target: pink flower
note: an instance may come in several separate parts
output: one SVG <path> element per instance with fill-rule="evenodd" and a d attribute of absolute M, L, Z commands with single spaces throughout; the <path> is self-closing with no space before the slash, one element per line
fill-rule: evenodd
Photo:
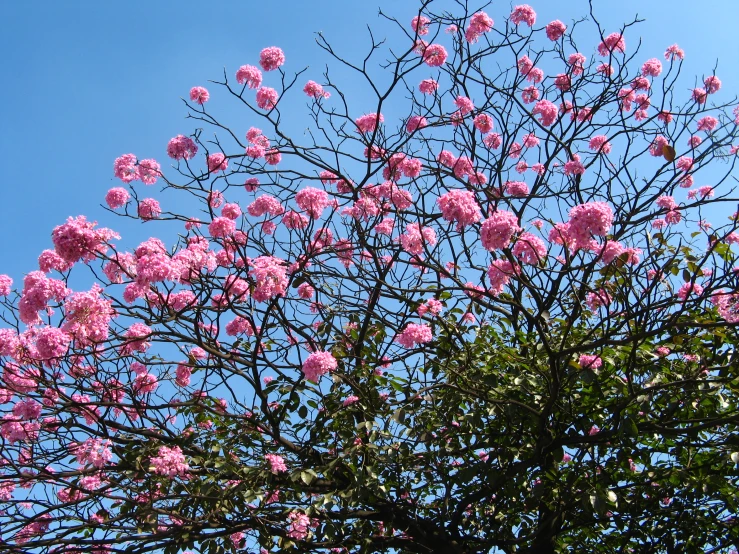
<path fill-rule="evenodd" d="M 522 262 L 531 265 L 537 265 L 546 258 L 547 253 L 547 249 L 543 241 L 539 237 L 527 232 L 523 232 L 518 238 L 512 250 L 513 255 L 517 257 Z"/>
<path fill-rule="evenodd" d="M 575 248 L 588 248 L 593 235 L 604 237 L 612 224 L 614 215 L 612 209 L 605 202 L 590 202 L 572 207 L 569 212 L 570 220 L 568 224 L 568 234 L 574 241 Z"/>
<path fill-rule="evenodd" d="M 126 339 L 119 349 L 122 356 L 129 355 L 134 352 L 146 352 L 152 344 L 148 339 L 152 336 L 152 330 L 145 324 L 137 322 L 133 324 L 123 333 L 123 337 Z"/>
<path fill-rule="evenodd" d="M 597 47 L 599 54 L 604 57 L 607 57 L 616 51 L 623 53 L 625 52 L 625 42 L 623 36 L 619 33 L 612 33 L 606 37 Z"/>
<path fill-rule="evenodd" d="M 130 196 L 127 190 L 121 187 L 110 188 L 105 197 L 106 202 L 111 209 L 116 209 L 121 207 L 125 205 L 129 200 Z"/>
<path fill-rule="evenodd" d="M 330 352 L 316 351 L 309 355 L 302 365 L 302 369 L 306 379 L 312 382 L 317 383 L 321 376 L 336 370 L 338 366 L 338 362 L 337 361 Z"/>
<path fill-rule="evenodd" d="M 672 196 L 663 195 L 658 198 L 655 202 L 657 206 L 668 211 L 676 208 L 677 204 Z"/>
<path fill-rule="evenodd" d="M 72 337 L 57 327 L 46 326 L 36 332 L 36 349 L 41 360 L 53 360 L 58 361 L 61 357 L 65 355 L 68 350 Z"/>
<path fill-rule="evenodd" d="M 488 148 L 493 149 L 497 149 L 501 147 L 502 143 L 502 138 L 500 134 L 496 133 L 491 133 L 483 137 L 483 142 Z"/>
<path fill-rule="evenodd" d="M 184 159 L 188 160 L 193 158 L 196 154 L 198 150 L 197 145 L 189 138 L 182 135 L 178 135 L 169 141 L 167 148 L 167 152 L 170 158 L 179 160 Z"/>
<path fill-rule="evenodd" d="M 582 354 L 579 358 L 578 362 L 580 366 L 584 369 L 589 369 L 596 370 L 602 367 L 602 360 L 599 356 L 595 355 Z"/>
<path fill-rule="evenodd" d="M 226 170 L 228 166 L 228 160 L 223 153 L 218 152 L 208 155 L 207 160 L 207 164 L 209 172 L 215 173 Z"/>
<path fill-rule="evenodd" d="M 474 193 L 470 191 L 452 190 L 437 199 L 437 203 L 442 212 L 443 218 L 447 221 L 457 223 L 457 230 L 461 231 L 464 227 L 477 222 L 482 218 L 480 208 L 475 198 Z"/>
<path fill-rule="evenodd" d="M 645 62 L 642 66 L 641 71 L 642 75 L 646 77 L 656 77 L 660 75 L 662 71 L 662 63 L 656 58 L 651 58 Z"/>
<path fill-rule="evenodd" d="M 252 296 L 256 302 L 264 302 L 276 296 L 284 296 L 288 282 L 284 261 L 278 258 L 269 256 L 261 256 L 251 261 L 250 265 L 252 268 L 249 272 L 249 276 L 254 280 L 255 286 Z"/>
<path fill-rule="evenodd" d="M 202 105 L 209 100 L 209 92 L 203 87 L 197 86 L 190 89 L 190 97 L 191 101 L 195 102 Z"/>
<path fill-rule="evenodd" d="M 424 245 L 427 244 L 431 246 L 435 245 L 437 241 L 436 233 L 431 227 L 422 227 L 416 223 L 411 223 L 406 226 L 406 232 L 398 237 L 402 247 L 406 252 L 415 255 L 420 255 L 424 253 Z"/>
<path fill-rule="evenodd" d="M 249 65 L 242 65 L 236 73 L 236 79 L 239 84 L 245 84 L 252 89 L 256 89 L 260 87 L 262 82 L 262 73 L 257 67 Z"/>
<path fill-rule="evenodd" d="M 419 115 L 415 115 L 410 117 L 406 125 L 406 131 L 409 133 L 422 129 L 428 125 L 428 120 L 424 117 Z"/>
<path fill-rule="evenodd" d="M 533 116 L 539 115 L 539 121 L 544 126 L 551 126 L 556 120 L 558 116 L 558 109 L 556 105 L 548 100 L 541 100 L 536 103 L 532 113 Z"/>
<path fill-rule="evenodd" d="M 489 133 L 493 128 L 493 120 L 491 116 L 484 113 L 480 113 L 475 117 L 473 121 L 474 125 L 480 132 L 485 133 Z"/>
<path fill-rule="evenodd" d="M 454 100 L 455 104 L 459 109 L 459 110 L 462 115 L 466 115 L 474 110 L 474 105 L 472 101 L 468 98 L 464 96 L 459 96 Z"/>
<path fill-rule="evenodd" d="M 525 182 L 511 181 L 507 181 L 505 184 L 505 190 L 508 195 L 515 197 L 525 197 L 529 195 L 529 189 Z"/>
<path fill-rule="evenodd" d="M 108 251 L 110 240 L 121 238 L 118 234 L 107 228 L 94 229 L 98 222 L 88 222 L 84 216 L 79 216 L 75 218 L 69 217 L 66 223 L 56 227 L 52 232 L 52 240 L 57 254 L 66 262 L 75 263 L 81 259 L 86 262 L 93 260 L 98 253 L 102 254 Z"/>
<path fill-rule="evenodd" d="M 694 101 L 699 104 L 705 104 L 707 97 L 707 93 L 705 89 L 701 88 L 696 88 L 692 90 L 691 96 Z"/>
<path fill-rule="evenodd" d="M 139 176 L 136 156 L 133 154 L 126 154 L 119 157 L 114 161 L 114 175 L 126 183 L 139 179 Z"/>
<path fill-rule="evenodd" d="M 571 89 L 571 80 L 569 75 L 563 73 L 557 75 L 554 82 L 555 86 L 561 91 L 565 92 Z"/>
<path fill-rule="evenodd" d="M 421 93 L 430 95 L 435 93 L 438 88 L 438 84 L 435 80 L 431 79 L 424 79 L 419 85 L 419 90 Z"/>
<path fill-rule="evenodd" d="M 498 249 L 503 249 L 508 247 L 514 234 L 522 230 L 518 225 L 518 220 L 515 214 L 509 211 L 501 210 L 492 213 L 489 218 L 484 221 L 480 230 L 482 246 L 488 251 L 492 251 Z"/>
<path fill-rule="evenodd" d="M 262 87 L 257 91 L 256 98 L 256 102 L 259 108 L 267 110 L 271 110 L 275 108 L 278 100 L 279 96 L 276 90 L 270 87 Z"/>
<path fill-rule="evenodd" d="M 421 15 L 414 17 L 411 21 L 411 28 L 420 36 L 427 35 L 429 31 L 428 28 L 430 21 L 427 17 Z"/>
<path fill-rule="evenodd" d="M 664 56 L 665 60 L 672 61 L 676 59 L 683 60 L 684 58 L 684 52 L 677 44 L 673 44 L 666 49 Z"/>
<path fill-rule="evenodd" d="M 321 85 L 311 80 L 309 80 L 303 88 L 303 92 L 308 96 L 317 99 L 330 97 L 330 93 L 325 91 Z"/>
<path fill-rule="evenodd" d="M 586 57 L 581 53 L 577 52 L 572 54 L 568 57 L 568 63 L 571 67 L 571 71 L 572 75 L 582 75 L 584 71 L 584 65 L 586 61 Z"/>
<path fill-rule="evenodd" d="M 562 37 L 565 32 L 567 27 L 564 23 L 559 20 L 555 20 L 546 25 L 546 34 L 550 41 L 557 41 Z"/>
<path fill-rule="evenodd" d="M 586 299 L 586 303 L 591 311 L 595 312 L 601 307 L 610 305 L 612 301 L 611 296 L 603 289 L 601 289 L 596 292 L 591 292 L 587 294 Z"/>
<path fill-rule="evenodd" d="M 479 34 L 486 33 L 492 30 L 494 25 L 494 22 L 492 18 L 488 16 L 488 14 L 480 10 L 471 16 L 470 21 L 469 28 L 474 29 L 475 32 Z"/>
<path fill-rule="evenodd" d="M 278 47 L 267 47 L 262 50 L 260 54 L 260 65 L 264 71 L 272 71 L 283 65 L 285 61 L 285 57 L 283 51 Z"/>
<path fill-rule="evenodd" d="M 398 342 L 402 346 L 409 349 L 419 345 L 425 344 L 433 340 L 433 336 L 430 326 L 423 324 L 418 324 L 408 323 L 400 334 L 396 335 L 395 342 Z"/>
<path fill-rule="evenodd" d="M 99 285 L 95 284 L 90 291 L 73 293 L 65 302 L 65 319 L 62 329 L 72 337 L 77 345 L 84 346 L 94 343 L 100 343 L 108 338 L 110 320 L 117 316 L 112 307 L 112 301 L 101 297 L 103 290 Z"/>
<path fill-rule="evenodd" d="M 298 286 L 297 293 L 298 291 L 298 296 L 304 299 L 312 299 L 315 293 L 315 289 L 308 283 L 302 283 Z"/>
<path fill-rule="evenodd" d="M 315 219 L 320 217 L 323 211 L 330 203 L 328 195 L 324 190 L 311 187 L 308 187 L 301 190 L 297 193 L 295 198 L 298 205 L 303 211 L 307 212 L 310 217 Z"/>
<path fill-rule="evenodd" d="M 7 296 L 11 293 L 12 289 L 13 279 L 7 275 L 3 274 L 0 277 L 0 296 Z"/>
<path fill-rule="evenodd" d="M 441 44 L 431 44 L 423 49 L 422 56 L 425 63 L 431 67 L 437 67 L 441 66 L 445 63 L 448 56 L 446 49 Z"/>
<path fill-rule="evenodd" d="M 161 475 L 170 479 L 178 477 L 187 478 L 190 468 L 186 461 L 186 459 L 181 450 L 178 446 L 169 447 L 165 446 L 161 446 L 158 451 L 158 455 L 150 459 L 150 471 L 155 474 Z"/>
<path fill-rule="evenodd" d="M 160 164 L 153 159 L 140 160 L 138 169 L 139 173 L 139 177 L 145 185 L 153 185 L 161 174 Z"/>
<path fill-rule="evenodd" d="M 359 397 L 355 396 L 356 395 L 352 395 L 348 397 L 343 401 L 343 407 L 347 407 L 359 401 Z"/>
<path fill-rule="evenodd" d="M 704 81 L 705 88 L 708 94 L 712 94 L 717 92 L 721 87 L 721 82 L 719 78 L 714 75 L 705 78 Z"/>
<path fill-rule="evenodd" d="M 138 214 L 141 219 L 145 221 L 158 218 L 161 213 L 160 203 L 156 200 L 151 198 L 147 198 L 140 201 L 138 208 Z"/>
<path fill-rule="evenodd" d="M 291 522 L 289 528 L 288 537 L 298 540 L 305 540 L 308 536 L 310 526 L 315 528 L 318 524 L 317 520 L 312 520 L 305 514 L 293 511 L 288 514 Z"/>
<path fill-rule="evenodd" d="M 536 13 L 531 6 L 525 4 L 521 5 L 515 6 L 510 16 L 510 20 L 516 25 L 522 23 L 526 23 L 530 27 L 534 26 L 536 19 Z"/>
<path fill-rule="evenodd" d="M 694 135 L 688 138 L 688 146 L 692 148 L 697 148 L 702 142 L 702 141 L 701 137 Z"/>
<path fill-rule="evenodd" d="M 683 284 L 678 291 L 676 295 L 679 299 L 685 302 L 687 298 L 691 293 L 696 296 L 700 296 L 703 292 L 703 287 L 696 283 L 692 283 L 688 282 Z"/>
<path fill-rule="evenodd" d="M 573 159 L 569 161 L 564 164 L 563 171 L 565 175 L 582 175 L 585 173 L 585 169 L 584 165 L 580 161 L 580 157 L 578 154 L 574 154 Z"/>
<path fill-rule="evenodd" d="M 589 149 L 593 151 L 600 152 L 607 155 L 611 152 L 612 147 L 610 142 L 608 142 L 607 136 L 603 135 L 598 135 L 591 138 L 589 142 Z"/>
<path fill-rule="evenodd" d="M 224 238 L 233 235 L 236 229 L 236 224 L 232 219 L 224 217 L 215 217 L 208 227 L 210 235 L 214 238 Z"/>
<path fill-rule="evenodd" d="M 518 275 L 520 269 L 507 260 L 499 259 L 492 262 L 488 269 L 487 274 L 491 284 L 489 291 L 492 295 L 496 296 L 500 294 L 510 281 L 511 277 Z"/>
<path fill-rule="evenodd" d="M 384 122 L 384 116 L 380 113 L 381 114 L 374 113 L 370 113 L 362 116 L 356 119 L 355 123 L 361 133 L 370 133 L 374 132 L 377 128 L 378 124 Z"/>
<path fill-rule="evenodd" d="M 104 440 L 100 438 L 89 438 L 82 443 L 72 443 L 69 447 L 70 454 L 74 455 L 81 466 L 85 466 L 90 465 L 97 469 L 102 469 L 114 457 L 110 449 L 112 442 L 109 440 Z"/>
<path fill-rule="evenodd" d="M 716 128 L 718 124 L 718 120 L 711 116 L 705 116 L 697 122 L 697 131 L 704 131 L 708 133 L 712 132 Z"/>
<path fill-rule="evenodd" d="M 191 368 L 184 363 L 178 363 L 176 370 L 176 377 L 175 381 L 178 386 L 183 387 L 187 387 L 190 383 L 191 376 L 192 372 Z"/>
<path fill-rule="evenodd" d="M 277 474 L 283 472 L 287 472 L 288 470 L 283 458 L 281 456 L 274 454 L 265 454 L 264 458 L 268 462 L 270 466 L 270 470 L 273 474 Z"/>

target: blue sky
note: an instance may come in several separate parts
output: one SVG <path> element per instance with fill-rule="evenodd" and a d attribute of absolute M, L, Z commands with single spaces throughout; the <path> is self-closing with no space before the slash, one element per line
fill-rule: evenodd
<path fill-rule="evenodd" d="M 339 51 L 358 57 L 367 44 L 366 23 L 371 24 L 379 36 L 394 35 L 388 23 L 376 17 L 379 6 L 405 23 L 413 16 L 418 4 L 410 1 L 394 2 L 327 0 L 319 3 L 296 1 L 278 3 L 237 1 L 195 2 L 191 0 L 106 2 L 83 0 L 66 2 L 48 1 L 0 3 L 0 62 L 6 94 L 0 106 L 0 144 L 2 207 L 0 226 L 0 272 L 10 274 L 19 285 L 24 274 L 37 268 L 37 254 L 51 246 L 50 231 L 68 217 L 82 214 L 122 233 L 121 246 L 130 248 L 157 231 L 113 216 L 99 207 L 108 188 L 121 184 L 112 177 L 112 161 L 123 153 L 134 152 L 141 158 L 155 157 L 167 168 L 166 143 L 171 136 L 191 133 L 195 125 L 185 120 L 186 110 L 181 101 L 191 87 L 219 77 L 225 68 L 230 76 L 243 63 L 255 64 L 261 48 L 276 44 L 286 51 L 288 72 L 310 66 L 307 77 L 318 81 L 327 59 L 314 43 L 314 32 L 323 31 Z M 705 0 L 699 7 L 683 1 L 594 0 L 596 15 L 609 33 L 637 14 L 647 20 L 630 37 L 642 36 L 642 52 L 638 60 L 661 56 L 666 46 L 676 42 L 686 51 L 683 82 L 686 88 L 693 84 L 692 75 L 710 74 L 717 60 L 725 101 L 739 90 L 739 61 L 729 53 L 736 42 L 736 24 L 739 20 L 739 3 L 728 0 Z M 538 24 L 558 18 L 567 23 L 588 14 L 586 0 L 540 1 L 531 3 L 538 13 Z M 497 2 L 486 9 L 497 22 L 510 13 L 510 5 Z M 209 107 L 217 102 L 220 92 L 209 86 L 213 95 Z M 452 5 L 446 0 L 436 0 L 440 9 Z M 594 45 L 582 44 L 581 49 L 590 54 Z M 238 128 L 249 122 L 235 119 Z M 631 38 L 628 49 L 636 46 Z"/>

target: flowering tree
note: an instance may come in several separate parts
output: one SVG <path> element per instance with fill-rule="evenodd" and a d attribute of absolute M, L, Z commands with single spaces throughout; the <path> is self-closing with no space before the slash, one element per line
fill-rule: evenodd
<path fill-rule="evenodd" d="M 233 552 L 245 550 L 312 552 L 726 552 L 739 544 L 737 514 L 739 393 L 736 352 L 739 293 L 735 180 L 739 112 L 713 72 L 702 76 L 699 87 L 684 90 L 679 76 L 684 51 L 672 44 L 661 59 L 637 52 L 633 24 L 605 30 L 592 16 L 587 23 L 538 23 L 530 5 L 518 6 L 500 23 L 481 10 L 438 13 L 425 1 L 410 23 L 385 16 L 403 49 L 389 51 L 374 37 L 362 61 L 345 59 L 319 34 L 319 46 L 372 91 L 373 101 L 359 106 L 331 76 L 293 74 L 280 47 L 265 48 L 254 65 L 244 65 L 215 83 L 252 122 L 251 128 L 231 128 L 206 109 L 211 93 L 198 85 L 190 91 L 189 113 L 199 131 L 172 138 L 166 148 L 173 168 L 128 153 L 115 160 L 114 175 L 123 182 L 104 196 L 110 211 L 144 222 L 156 236 L 129 250 L 117 246 L 118 234 L 78 215 L 55 227 L 38 266 L 14 288 L 10 276 L 0 276 L 4 328 L 0 329 L 0 496 L 2 548 L 8 552 Z M 282 106 L 307 102 L 308 131 L 293 133 Z M 160 204 L 145 186 L 157 184 L 178 202 Z M 574 29 L 597 40 L 577 48 Z"/>

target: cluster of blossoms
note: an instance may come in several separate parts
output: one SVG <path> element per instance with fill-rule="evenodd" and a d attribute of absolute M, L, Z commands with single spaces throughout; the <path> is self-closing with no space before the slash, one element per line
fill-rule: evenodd
<path fill-rule="evenodd" d="M 152 473 L 166 477 L 170 479 L 179 478 L 188 479 L 190 468 L 179 446 L 168 447 L 164 446 L 159 447 L 157 455 L 150 458 L 150 470 Z"/>

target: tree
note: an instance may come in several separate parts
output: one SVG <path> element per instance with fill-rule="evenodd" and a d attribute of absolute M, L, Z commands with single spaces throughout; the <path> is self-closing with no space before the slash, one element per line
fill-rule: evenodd
<path fill-rule="evenodd" d="M 210 92 L 194 86 L 187 106 L 198 130 L 168 141 L 172 170 L 129 153 L 116 159 L 113 172 L 125 184 L 106 193 L 109 210 L 160 230 L 130 252 L 115 246 L 116 232 L 77 215 L 53 229 L 52 246 L 15 290 L 10 276 L 0 276 L 4 326 L 0 331 L 1 540 L 7 552 L 232 552 L 254 548 L 295 552 L 723 552 L 739 547 L 736 489 L 739 475 L 737 341 L 738 303 L 736 162 L 739 114 L 735 99 L 722 99 L 720 79 L 710 72 L 693 91 L 681 89 L 682 51 L 676 44 L 647 61 L 632 45 L 635 22 L 605 30 L 593 14 L 583 22 L 537 25 L 533 8 L 518 5 L 501 25 L 480 9 L 438 14 L 427 0 L 409 25 L 382 13 L 405 49 L 387 48 L 372 34 L 367 56 L 358 63 L 344 57 L 320 34 L 317 43 L 374 96 L 360 107 L 326 69 L 321 84 L 285 70 L 290 64 L 279 47 L 262 49 L 258 64 L 227 72 L 218 83 L 254 127 L 232 129 L 206 108 Z M 281 106 L 296 102 L 307 94 L 308 130 L 295 133 Z M 574 38 L 587 27 L 600 38 L 580 53 Z M 159 183 L 170 206 L 145 195 L 143 186 Z"/>

